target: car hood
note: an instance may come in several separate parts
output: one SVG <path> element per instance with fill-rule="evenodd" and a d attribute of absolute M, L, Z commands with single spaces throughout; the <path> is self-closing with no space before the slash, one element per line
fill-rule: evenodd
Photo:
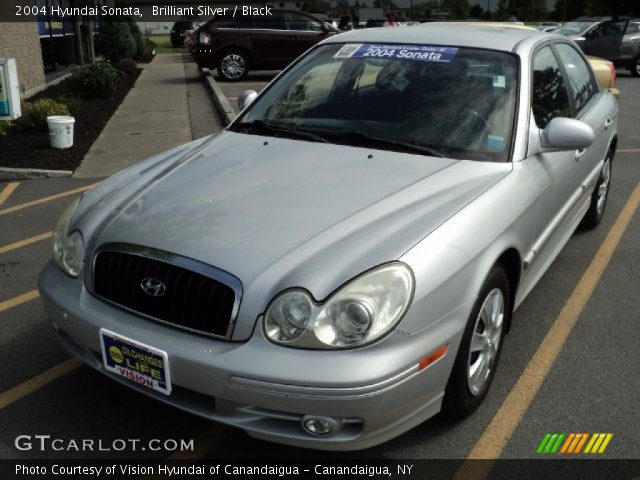
<path fill-rule="evenodd" d="M 94 226 L 80 226 L 83 232 L 93 232 L 87 240 L 88 252 L 107 242 L 124 242 L 156 248 L 201 261 L 231 273 L 241 281 L 244 291 L 233 339 L 246 339 L 250 334 L 257 318 L 272 297 L 286 287 L 304 286 L 320 301 L 339 285 L 368 268 L 398 258 L 422 238 L 509 172 L 512 165 L 457 160 L 228 132 L 224 132 L 214 139 L 160 162 L 140 173 L 116 194 L 106 195 L 83 217 Z"/>

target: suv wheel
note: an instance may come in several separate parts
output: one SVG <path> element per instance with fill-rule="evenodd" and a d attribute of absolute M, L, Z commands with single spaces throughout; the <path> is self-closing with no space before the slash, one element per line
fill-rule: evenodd
<path fill-rule="evenodd" d="M 640 55 L 637 55 L 632 61 L 630 68 L 631 75 L 635 77 L 640 77 Z"/>
<path fill-rule="evenodd" d="M 217 69 L 220 77 L 225 80 L 230 81 L 238 81 L 246 77 L 249 71 L 249 62 L 247 56 L 242 52 L 235 50 L 230 50 L 223 53 L 219 60 Z"/>

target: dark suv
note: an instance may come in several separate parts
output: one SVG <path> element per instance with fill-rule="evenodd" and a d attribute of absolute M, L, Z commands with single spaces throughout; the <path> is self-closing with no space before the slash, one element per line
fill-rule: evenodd
<path fill-rule="evenodd" d="M 194 51 L 194 56 L 199 67 L 216 68 L 221 78 L 230 81 L 237 81 L 245 78 L 249 70 L 275 70 L 285 68 L 289 63 L 318 42 L 339 31 L 327 23 L 312 16 L 296 11 L 271 9 L 271 15 L 255 16 L 217 16 L 198 29 L 198 43 Z"/>
<path fill-rule="evenodd" d="M 580 17 L 559 27 L 553 32 L 567 36 L 576 42 L 584 51 L 588 55 L 604 58 L 613 62 L 616 67 L 629 69 L 632 75 L 636 77 L 640 77 L 640 19 L 623 17 Z"/>

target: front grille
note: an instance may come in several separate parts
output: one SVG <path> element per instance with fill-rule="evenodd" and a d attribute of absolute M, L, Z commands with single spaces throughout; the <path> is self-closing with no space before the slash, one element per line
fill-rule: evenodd
<path fill-rule="evenodd" d="M 165 322 L 177 327 L 216 336 L 230 338 L 232 323 L 239 300 L 239 281 L 230 275 L 199 262 L 156 250 L 129 245 L 117 244 L 100 248 L 94 259 L 92 292 L 110 302 L 154 320 Z M 148 288 L 150 284 L 157 287 L 161 282 L 162 288 Z M 236 284 L 234 289 L 228 284 Z M 219 278 L 228 281 L 223 283 Z"/>

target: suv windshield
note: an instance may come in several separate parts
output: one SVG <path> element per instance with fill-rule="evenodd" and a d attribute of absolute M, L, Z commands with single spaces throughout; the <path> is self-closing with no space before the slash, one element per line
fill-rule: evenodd
<path fill-rule="evenodd" d="M 464 159 L 508 161 L 514 120 L 517 88 L 517 61 L 513 55 L 502 52 L 465 48 L 406 45 L 332 44 L 318 47 L 295 65 L 260 97 L 231 127 L 234 131 L 319 141 Z"/>

